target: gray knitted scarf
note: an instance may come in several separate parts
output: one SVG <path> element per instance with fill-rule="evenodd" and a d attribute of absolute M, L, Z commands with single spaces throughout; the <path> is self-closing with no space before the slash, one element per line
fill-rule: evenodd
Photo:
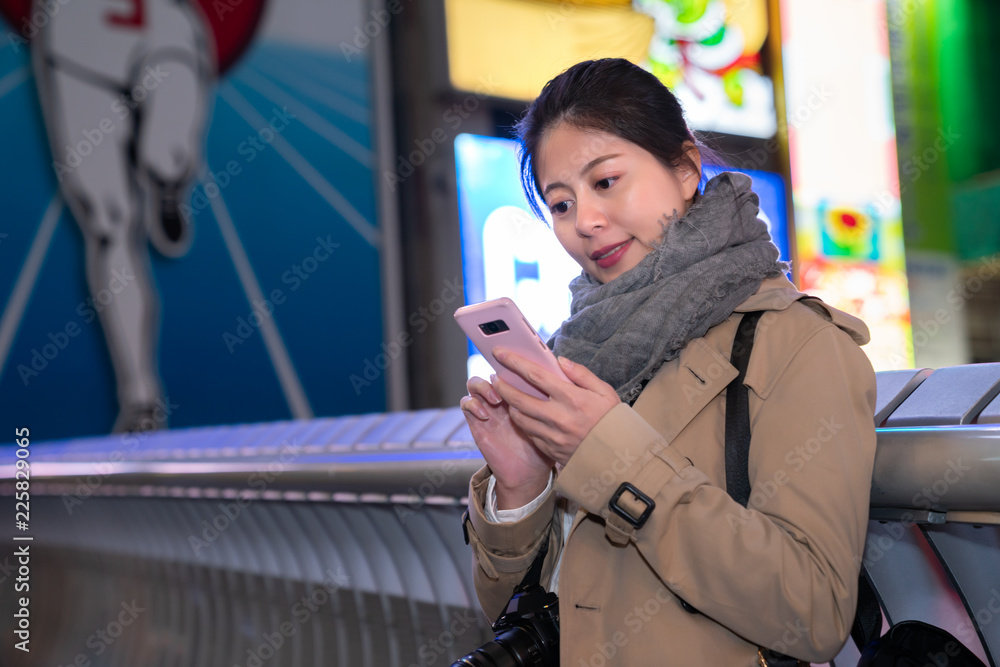
<path fill-rule="evenodd" d="M 757 291 L 763 279 L 788 271 L 788 264 L 778 261 L 779 251 L 772 242 L 765 223 L 757 218 L 760 200 L 751 189 L 751 178 L 740 173 L 725 172 L 708 181 L 703 193 L 683 217 L 669 219 L 655 249 L 629 271 L 603 285 L 584 272 L 569 284 L 572 295 L 571 314 L 547 343 L 557 353 L 585 366 L 614 387 L 622 400 L 631 404 L 664 362 L 675 358 L 690 340 L 703 336 L 709 329 L 727 319 L 737 306 Z"/>

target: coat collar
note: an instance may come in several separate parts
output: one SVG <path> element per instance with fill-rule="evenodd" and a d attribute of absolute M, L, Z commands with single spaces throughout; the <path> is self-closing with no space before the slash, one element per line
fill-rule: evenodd
<path fill-rule="evenodd" d="M 850 335 L 857 344 L 864 345 L 870 341 L 870 332 L 865 323 L 860 319 L 825 303 L 818 298 L 806 294 L 796 289 L 786 276 L 783 275 L 765 279 L 756 293 L 734 309 L 734 312 L 742 313 L 757 311 L 780 311 L 799 301 Z"/>
<path fill-rule="evenodd" d="M 737 312 L 743 313 L 764 310 L 783 310 L 793 303 L 807 296 L 805 293 L 798 291 L 785 275 L 763 279 L 760 287 L 756 293 L 734 309 Z"/>

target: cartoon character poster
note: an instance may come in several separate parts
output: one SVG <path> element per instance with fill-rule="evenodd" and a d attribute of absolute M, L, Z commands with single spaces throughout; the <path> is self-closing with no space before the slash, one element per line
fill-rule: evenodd
<path fill-rule="evenodd" d="M 0 114 L 7 129 L 0 237 L 0 375 L 4 428 L 29 421 L 45 437 L 147 430 L 197 424 L 301 417 L 385 409 L 384 377 L 370 380 L 360 392 L 350 381 L 352 362 L 381 353 L 380 236 L 376 217 L 367 53 L 355 47 L 347 58 L 340 46 L 364 20 L 361 2 L 324 5 L 291 0 L 4 0 L 0 6 L 7 28 L 0 57 Z"/>
<path fill-rule="evenodd" d="M 773 83 L 763 64 L 762 53 L 770 27 L 766 0 L 634 0 L 634 8 L 655 18 L 655 33 L 649 46 L 645 65 L 678 95 L 689 122 L 697 129 L 770 139 L 777 130 Z"/>

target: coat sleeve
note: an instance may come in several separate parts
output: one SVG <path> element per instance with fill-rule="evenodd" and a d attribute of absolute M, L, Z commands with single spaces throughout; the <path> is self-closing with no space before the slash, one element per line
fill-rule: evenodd
<path fill-rule="evenodd" d="M 551 488 L 537 508 L 520 520 L 507 523 L 493 523 L 486 518 L 484 509 L 486 492 L 492 472 L 486 465 L 471 478 L 469 496 L 469 519 L 466 527 L 473 554 L 473 579 L 481 607 L 491 623 L 497 619 L 517 585 L 522 581 L 546 538 L 548 539 L 548 551 L 543 562 L 540 584 L 547 588 L 562 549 L 561 522 L 557 517 L 555 493 Z"/>
<path fill-rule="evenodd" d="M 750 392 L 752 425 L 749 472 L 753 494 L 746 510 L 665 441 L 640 415 L 624 404 L 614 407 L 590 433 L 557 479 L 556 491 L 580 503 L 587 511 L 608 518 L 610 498 L 622 482 L 630 482 L 656 502 L 647 523 L 631 533 L 630 542 L 673 592 L 707 616 L 754 644 L 809 661 L 823 663 L 837 654 L 849 634 L 856 609 L 857 579 L 866 535 L 870 488 L 876 437 L 874 424 L 875 376 L 865 353 L 843 332 L 831 325 L 820 328 L 799 348 L 764 401 Z M 633 516 L 645 506 L 634 502 Z"/>

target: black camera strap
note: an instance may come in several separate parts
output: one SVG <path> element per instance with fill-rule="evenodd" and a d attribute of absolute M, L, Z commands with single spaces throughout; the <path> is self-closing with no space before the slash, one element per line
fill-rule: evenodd
<path fill-rule="evenodd" d="M 540 585 L 540 580 L 543 563 L 548 550 L 549 542 L 549 534 L 547 533 L 536 556 L 524 577 L 518 586 L 514 589 L 515 594 L 524 590 L 534 585 Z"/>
<path fill-rule="evenodd" d="M 751 437 L 748 401 L 748 390 L 744 382 L 757 324 L 763 312 L 758 311 L 745 314 L 737 328 L 730 362 L 738 369 L 738 376 L 727 386 L 725 436 L 726 458 L 726 480 L 727 492 L 744 507 L 748 505 L 751 489 L 748 470 L 749 452 Z M 863 564 L 859 575 L 857 608 L 851 635 L 855 643 L 861 651 L 880 634 L 882 622 L 882 613 L 875 593 L 866 575 Z"/>

